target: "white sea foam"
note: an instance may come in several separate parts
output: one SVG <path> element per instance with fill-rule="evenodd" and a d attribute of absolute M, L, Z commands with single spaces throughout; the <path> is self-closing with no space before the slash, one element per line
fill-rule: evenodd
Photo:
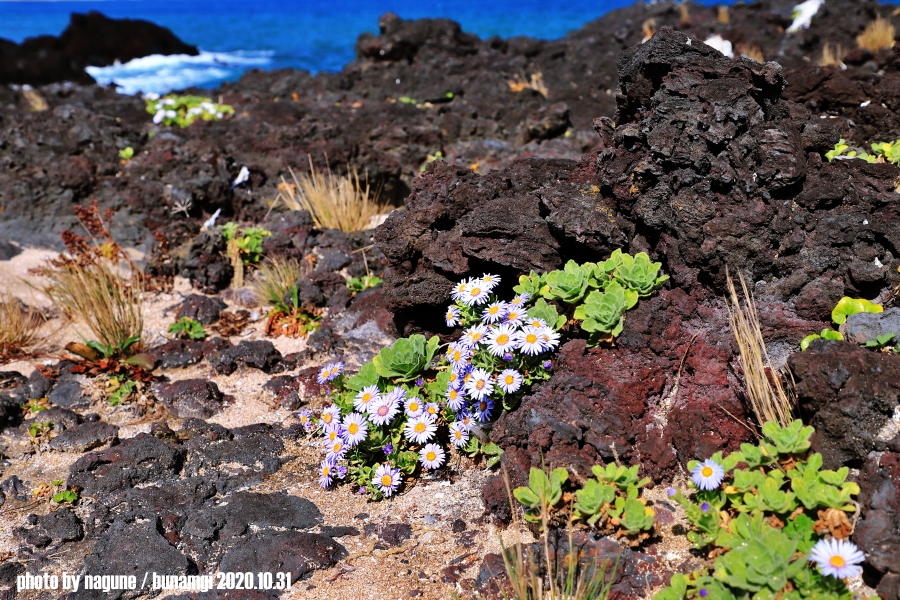
<path fill-rule="evenodd" d="M 102 85 L 114 83 L 119 87 L 119 92 L 125 94 L 134 94 L 138 92 L 146 92 L 163 93 L 192 86 L 204 87 L 216 84 L 227 78 L 238 75 L 250 67 L 262 67 L 270 62 L 274 52 L 268 51 L 244 52 L 201 52 L 198 56 L 180 55 L 153 55 L 106 67 L 87 67 L 86 71 Z"/>

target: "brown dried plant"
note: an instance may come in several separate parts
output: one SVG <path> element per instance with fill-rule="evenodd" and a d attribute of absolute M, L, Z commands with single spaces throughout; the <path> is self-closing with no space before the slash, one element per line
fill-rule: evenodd
<path fill-rule="evenodd" d="M 825 43 L 822 50 L 822 55 L 818 63 L 818 66 L 825 67 L 836 67 L 843 68 L 845 66 L 841 59 L 845 53 L 840 44 L 833 46 L 828 43 Z"/>
<path fill-rule="evenodd" d="M 721 24 L 727 25 L 730 24 L 730 17 L 729 8 L 726 6 L 719 6 L 717 12 L 717 21 Z"/>
<path fill-rule="evenodd" d="M 317 320 L 322 311 L 300 305 L 297 284 L 312 268 L 310 262 L 305 260 L 301 262 L 291 258 L 276 257 L 263 262 L 254 274 L 250 287 L 257 299 L 271 307 L 265 330 L 267 335 L 274 337 L 282 335 L 297 337 L 305 335 L 319 326 Z"/>
<path fill-rule="evenodd" d="M 765 57 L 762 48 L 757 45 L 739 45 L 738 50 L 740 54 L 749 58 L 759 63 L 765 63 Z"/>
<path fill-rule="evenodd" d="M 536 72 L 527 80 L 522 76 L 517 74 L 513 80 L 508 80 L 508 86 L 513 93 L 519 93 L 526 89 L 530 89 L 540 94 L 545 98 L 548 98 L 549 90 L 543 82 L 543 76 L 541 72 Z"/>
<path fill-rule="evenodd" d="M 748 399 L 759 424 L 774 420 L 784 427 L 792 423 L 791 404 L 779 375 L 773 367 L 767 352 L 753 298 L 749 292 L 743 275 L 738 273 L 746 305 L 742 307 L 730 273 L 726 270 L 727 285 L 730 297 L 726 302 L 730 322 L 739 350 L 739 363 L 743 371 Z"/>
<path fill-rule="evenodd" d="M 889 49 L 893 47 L 895 39 L 895 27 L 889 20 L 879 16 L 867 26 L 865 30 L 856 38 L 859 46 L 876 54 L 883 49 Z"/>
<path fill-rule="evenodd" d="M 48 110 L 49 106 L 45 98 L 36 90 L 28 86 L 23 86 L 22 93 L 32 112 L 42 112 Z"/>
<path fill-rule="evenodd" d="M 109 230 L 113 211 L 106 211 L 102 217 L 96 201 L 92 201 L 88 208 L 75 206 L 76 215 L 87 232 L 87 238 L 68 231 L 61 232 L 67 251 L 33 272 L 47 279 L 42 289 L 60 311 L 76 325 L 76 333 L 96 352 L 99 347 L 104 358 L 119 358 L 127 354 L 132 354 L 139 348 L 143 326 L 142 303 L 143 277 L 140 271 L 114 239 Z"/>
<path fill-rule="evenodd" d="M 22 306 L 17 298 L 7 293 L 0 293 L 0 359 L 7 359 L 18 356 L 26 355 L 38 339 L 38 328 L 41 322 L 41 316 L 32 308 L 26 308 Z"/>
<path fill-rule="evenodd" d="M 315 170 L 309 156 L 309 173 L 297 175 L 289 168 L 292 183 L 287 182 L 283 176 L 278 188 L 279 192 L 277 200 L 289 210 L 308 210 L 317 227 L 338 229 L 348 232 L 366 229 L 375 217 L 385 212 L 387 205 L 379 200 L 379 190 L 371 188 L 366 177 L 365 183 L 361 182 L 358 171 L 354 168 L 350 168 L 346 176 L 337 175 L 329 170 L 324 173 Z"/>

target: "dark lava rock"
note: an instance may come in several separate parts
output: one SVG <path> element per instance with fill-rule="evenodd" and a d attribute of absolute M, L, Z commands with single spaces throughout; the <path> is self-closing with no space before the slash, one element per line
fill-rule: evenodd
<path fill-rule="evenodd" d="M 45 397 L 52 383 L 36 369 L 27 379 L 20 373 L 12 371 L 6 371 L 0 372 L 0 431 L 10 425 L 20 422 L 22 414 L 21 407 L 29 400 Z"/>
<path fill-rule="evenodd" d="M 52 542 L 77 541 L 83 537 L 84 533 L 81 521 L 70 508 L 61 508 L 46 515 L 41 516 L 35 515 L 30 515 L 27 522 L 33 526 L 29 529 L 20 529 L 17 534 L 25 536 L 27 543 L 37 546 L 45 546 Z"/>
<path fill-rule="evenodd" d="M 181 368 L 196 364 L 215 353 L 231 347 L 230 342 L 220 337 L 214 337 L 201 340 L 193 340 L 175 339 L 150 349 L 146 352 L 159 368 Z"/>
<path fill-rule="evenodd" d="M 23 427 L 27 428 L 33 422 L 47 423 L 48 422 L 52 424 L 54 432 L 60 432 L 76 426 L 82 421 L 77 413 L 68 409 L 55 406 L 47 410 L 32 414 L 32 418 L 24 422 Z"/>
<path fill-rule="evenodd" d="M 299 371 L 297 375 L 285 376 L 277 376 L 268 381 L 262 388 L 267 393 L 263 396 L 270 404 L 279 406 L 288 410 L 295 410 L 313 399 L 322 396 L 323 388 L 318 382 L 317 378 L 320 367 L 308 367 Z"/>
<path fill-rule="evenodd" d="M 860 466 L 871 451 L 880 449 L 876 436 L 891 417 L 900 402 L 900 356 L 874 352 L 847 342 L 824 340 L 815 340 L 806 351 L 793 354 L 787 360 L 795 381 L 795 391 L 802 420 L 816 429 L 812 442 L 812 450 L 822 453 L 824 468 L 836 469 L 842 466 Z"/>
<path fill-rule="evenodd" d="M 46 35 L 27 39 L 19 45 L 0 39 L 0 84 L 11 83 L 41 85 L 54 82 L 71 81 L 85 83 L 94 81 L 83 69 L 87 66 L 105 66 L 155 54 L 181 54 L 198 55 L 198 49 L 181 41 L 168 29 L 143 20 L 121 19 L 111 19 L 94 10 L 86 14 L 72 13 L 69 25 L 58 38 Z"/>
<path fill-rule="evenodd" d="M 17 500 L 24 501 L 30 498 L 30 491 L 21 481 L 17 476 L 13 475 L 0 482 L 0 493 L 3 493 L 5 496 L 14 498 Z"/>
<path fill-rule="evenodd" d="M 21 253 L 21 248 L 5 240 L 0 239 L 0 261 L 4 261 L 9 260 L 14 257 Z"/>
<path fill-rule="evenodd" d="M 180 471 L 185 455 L 184 449 L 178 447 L 172 442 L 141 433 L 135 437 L 124 440 L 119 444 L 103 451 L 90 452 L 77 460 L 70 468 L 67 483 L 69 487 L 77 485 L 81 487 L 84 495 L 91 496 L 120 492 L 136 485 L 150 483 L 170 478 Z"/>
<path fill-rule="evenodd" d="M 245 340 L 233 347 L 218 352 L 209 357 L 208 360 L 218 373 L 227 375 L 233 373 L 240 365 L 261 370 L 267 373 L 282 364 L 282 356 L 270 341 L 266 340 L 250 341 Z"/>
<path fill-rule="evenodd" d="M 135 575 L 138 581 L 143 581 L 146 572 L 169 575 L 183 575 L 196 573 L 196 568 L 187 557 L 182 554 L 160 533 L 157 518 L 145 521 L 132 521 L 116 520 L 110 528 L 97 539 L 92 552 L 85 557 L 84 562 L 85 573 L 91 575 Z M 106 593 L 101 590 L 84 590 L 69 594 L 68 598 L 92 598 L 102 599 L 126 597 L 132 598 L 137 596 L 141 589 L 130 591 L 114 590 Z"/>
<path fill-rule="evenodd" d="M 221 311 L 226 309 L 226 304 L 222 299 L 196 294 L 190 294 L 185 299 L 176 314 L 176 318 L 188 317 L 197 321 L 205 325 L 210 325 L 218 321 Z"/>
<path fill-rule="evenodd" d="M 192 285 L 205 293 L 216 293 L 228 287 L 234 274 L 233 268 L 230 261 L 226 255 L 226 242 L 219 229 L 203 230 L 192 242 L 187 249 L 187 256 L 181 264 L 179 274 L 189 279 Z"/>
<path fill-rule="evenodd" d="M 892 307 L 881 313 L 859 313 L 849 316 L 841 329 L 846 340 L 858 344 L 864 344 L 868 341 L 875 340 L 880 336 L 893 333 L 895 336 L 889 344 L 900 342 L 900 307 Z"/>
<path fill-rule="evenodd" d="M 410 525 L 406 523 L 386 523 L 382 524 L 367 524 L 364 528 L 364 532 L 366 536 L 375 536 L 386 545 L 390 547 L 397 547 L 401 545 L 412 536 L 412 529 Z"/>
<path fill-rule="evenodd" d="M 179 418 L 208 418 L 221 410 L 224 396 L 214 382 L 200 379 L 189 379 L 168 383 L 153 383 L 150 388 L 151 393 L 175 416 Z"/>
<path fill-rule="evenodd" d="M 548 106 L 543 107 L 534 113 L 528 116 L 524 125 L 526 135 L 529 140 L 536 140 L 551 139 L 565 133 L 570 126 L 569 109 L 565 103 L 555 103 Z"/>
<path fill-rule="evenodd" d="M 84 391 L 81 386 L 80 377 L 64 374 L 53 387 L 48 397 L 51 404 L 68 409 L 78 408 L 81 409 L 89 407 L 91 402 L 90 398 Z"/>
<path fill-rule="evenodd" d="M 84 423 L 68 428 L 50 441 L 49 446 L 52 450 L 63 451 L 84 452 L 118 440 L 119 428 L 115 425 L 98 421 Z"/>
<path fill-rule="evenodd" d="M 274 572 L 291 572 L 293 581 L 316 569 L 321 569 L 333 566 L 339 559 L 346 555 L 346 549 L 331 538 L 316 534 L 291 531 L 265 531 L 251 536 L 249 540 L 241 542 L 228 550 L 222 559 L 219 567 L 220 571 L 251 572 L 269 571 Z"/>
<path fill-rule="evenodd" d="M 9 560 L 0 564 L 0 588 L 13 588 L 16 584 L 16 579 L 18 575 L 24 573 L 26 569 L 25 565 L 19 562 Z"/>
<path fill-rule="evenodd" d="M 878 456 L 873 456 L 868 459 L 862 468 L 859 476 L 860 494 L 858 498 L 861 508 L 861 519 L 856 526 L 855 541 L 867 557 L 866 563 L 881 579 L 876 588 L 881 597 L 890 600 L 896 600 L 900 591 L 900 454 L 893 452 L 886 452 Z M 871 585 L 875 585 L 872 581 L 866 581 Z"/>

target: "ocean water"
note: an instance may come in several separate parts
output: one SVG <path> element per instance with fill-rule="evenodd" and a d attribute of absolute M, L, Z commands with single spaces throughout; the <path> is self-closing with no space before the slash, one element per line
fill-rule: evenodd
<path fill-rule="evenodd" d="M 338 71 L 354 58 L 354 44 L 358 35 L 365 32 L 377 33 L 377 19 L 383 12 L 392 11 L 403 18 L 446 17 L 460 22 L 464 30 L 483 37 L 525 35 L 545 39 L 556 39 L 613 9 L 628 5 L 632 0 L 500 0 L 467 2 L 395 0 L 221 0 L 201 2 L 196 0 L 0 1 L 0 37 L 19 42 L 28 37 L 45 34 L 58 35 L 68 25 L 70 13 L 97 10 L 111 17 L 145 19 L 169 28 L 184 41 L 199 47 L 201 56 L 152 56 L 109 67 L 89 69 L 90 74 L 102 84 L 115 82 L 123 93 L 133 94 L 139 91 L 161 93 L 190 86 L 212 88 L 224 81 L 236 80 L 250 68 L 275 69 L 289 67 L 313 71 Z M 723 3 L 712 0 L 703 0 L 706 4 Z"/>

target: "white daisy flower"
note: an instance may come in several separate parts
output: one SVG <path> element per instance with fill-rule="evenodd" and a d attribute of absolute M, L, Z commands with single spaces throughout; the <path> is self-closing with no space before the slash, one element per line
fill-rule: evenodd
<path fill-rule="evenodd" d="M 383 464 L 376 468 L 372 482 L 386 497 L 390 497 L 397 489 L 402 481 L 399 468 L 393 468 L 387 464 Z"/>
<path fill-rule="evenodd" d="M 506 393 L 513 393 L 520 389 L 523 380 L 521 374 L 517 371 L 513 369 L 504 369 L 497 378 L 499 387 Z"/>
<path fill-rule="evenodd" d="M 420 451 L 420 456 L 419 460 L 425 469 L 437 469 L 444 463 L 445 455 L 445 451 L 438 444 L 430 443 L 424 446 Z"/>
<path fill-rule="evenodd" d="M 424 405 L 419 397 L 414 396 L 407 399 L 404 406 L 405 410 L 405 414 L 410 417 L 417 417 L 421 415 L 424 409 Z"/>
<path fill-rule="evenodd" d="M 465 365 L 467 361 L 471 358 L 472 354 L 468 347 L 460 343 L 454 342 L 449 345 L 446 356 L 447 360 L 456 368 Z"/>
<path fill-rule="evenodd" d="M 508 311 L 504 318 L 504 323 L 513 326 L 518 326 L 522 324 L 523 319 L 527 316 L 523 310 L 514 306 L 510 306 Z"/>
<path fill-rule="evenodd" d="M 333 464 L 343 459 L 347 448 L 347 444 L 343 440 L 339 439 L 326 445 L 327 453 L 326 460 Z"/>
<path fill-rule="evenodd" d="M 439 414 L 439 408 L 438 404 L 433 402 L 430 402 L 425 405 L 424 411 L 425 413 L 437 418 Z"/>
<path fill-rule="evenodd" d="M 810 559 L 818 564 L 823 575 L 835 577 L 841 579 L 861 574 L 863 568 L 858 565 L 865 561 L 865 555 L 851 541 L 831 539 L 820 539 L 811 550 Z"/>
<path fill-rule="evenodd" d="M 447 404 L 452 411 L 459 411 L 462 407 L 466 397 L 463 391 L 450 386 L 446 394 Z"/>
<path fill-rule="evenodd" d="M 504 324 L 492 329 L 488 334 L 486 338 L 486 342 L 489 352 L 495 356 L 502 356 L 515 350 L 517 342 L 516 330 L 514 326 Z"/>
<path fill-rule="evenodd" d="M 386 396 L 370 404 L 369 417 L 373 424 L 380 426 L 391 422 L 398 412 L 398 405 Z"/>
<path fill-rule="evenodd" d="M 531 295 L 527 293 L 523 293 L 515 297 L 510 301 L 509 305 L 513 307 L 520 308 L 530 299 Z"/>
<path fill-rule="evenodd" d="M 336 405 L 331 405 L 323 410 L 320 417 L 322 424 L 326 426 L 326 427 L 335 423 L 339 420 L 340 416 L 340 410 Z"/>
<path fill-rule="evenodd" d="M 459 448 L 463 447 L 467 444 L 469 437 L 468 427 L 460 421 L 456 421 L 450 427 L 450 437 L 453 444 Z"/>
<path fill-rule="evenodd" d="M 471 372 L 472 378 L 467 382 L 466 387 L 469 396 L 476 400 L 481 400 L 490 394 L 493 390 L 494 385 L 489 372 L 481 368 L 477 368 Z"/>
<path fill-rule="evenodd" d="M 560 335 L 550 327 L 545 326 L 540 328 L 539 336 L 544 346 L 544 350 L 554 349 L 559 345 Z"/>
<path fill-rule="evenodd" d="M 372 385 L 364 388 L 360 391 L 354 400 L 354 408 L 358 411 L 363 413 L 368 412 L 368 405 L 381 397 L 377 385 Z"/>
<path fill-rule="evenodd" d="M 530 326 L 526 326 L 517 335 L 518 348 L 524 353 L 533 356 L 541 353 L 545 350 L 542 338 L 542 330 Z"/>
<path fill-rule="evenodd" d="M 481 280 L 490 291 L 500 283 L 500 277 L 495 275 L 488 274 L 484 274 L 481 278 Z"/>
<path fill-rule="evenodd" d="M 490 294 L 490 289 L 481 279 L 473 279 L 467 284 L 464 296 L 461 301 L 470 306 L 475 305 L 479 305 L 485 302 L 488 298 Z"/>
<path fill-rule="evenodd" d="M 468 281 L 461 281 L 456 285 L 451 293 L 451 299 L 455 301 L 462 301 L 466 296 L 466 290 L 468 285 Z"/>
<path fill-rule="evenodd" d="M 462 379 L 463 374 L 459 371 L 454 369 L 450 373 L 450 377 L 449 386 L 453 388 L 457 388 L 461 387 Z"/>
<path fill-rule="evenodd" d="M 529 317 L 528 319 L 524 321 L 524 325 L 538 328 L 542 328 L 547 327 L 547 323 L 543 319 L 537 318 L 533 318 Z"/>
<path fill-rule="evenodd" d="M 701 490 L 713 490 L 719 487 L 724 477 L 724 468 L 711 459 L 707 459 L 698 465 L 691 471 L 691 477 L 694 484 Z"/>
<path fill-rule="evenodd" d="M 477 325 L 472 327 L 471 327 L 464 332 L 463 336 L 459 342 L 467 347 L 471 348 L 482 342 L 487 332 L 487 327 L 484 325 Z"/>
<path fill-rule="evenodd" d="M 460 324 L 460 313 L 459 309 L 454 306 L 450 306 L 445 315 L 446 325 L 449 327 L 453 327 Z"/>
<path fill-rule="evenodd" d="M 420 416 L 412 418 L 407 422 L 404 432 L 404 436 L 411 442 L 418 444 L 425 444 L 433 437 L 437 429 L 434 417 L 428 414 L 421 414 Z"/>
<path fill-rule="evenodd" d="M 364 415 L 354 412 L 344 418 L 343 425 L 345 430 L 344 435 L 344 440 L 349 447 L 353 447 L 357 445 L 366 438 L 368 431 L 368 425 Z"/>
<path fill-rule="evenodd" d="M 503 319 L 507 311 L 507 307 L 506 302 L 498 301 L 490 304 L 485 308 L 482 314 L 482 321 L 486 323 L 491 323 L 491 324 Z"/>
<path fill-rule="evenodd" d="M 475 421 L 472 415 L 471 416 L 468 412 L 461 416 L 458 422 L 467 432 L 470 431 L 475 424 Z"/>

